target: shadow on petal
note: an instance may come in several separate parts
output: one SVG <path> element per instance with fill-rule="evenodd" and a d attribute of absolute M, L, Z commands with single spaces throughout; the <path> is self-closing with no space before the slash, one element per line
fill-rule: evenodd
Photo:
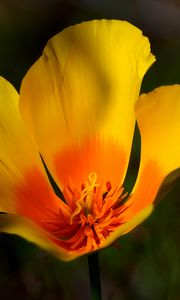
<path fill-rule="evenodd" d="M 154 201 L 155 205 L 159 203 L 166 195 L 167 194 L 171 191 L 180 180 L 180 168 L 177 168 L 167 175 L 161 184 L 158 192 Z"/>

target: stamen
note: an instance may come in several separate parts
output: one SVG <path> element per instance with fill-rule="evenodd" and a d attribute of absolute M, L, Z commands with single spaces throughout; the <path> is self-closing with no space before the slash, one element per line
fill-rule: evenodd
<path fill-rule="evenodd" d="M 43 225 L 45 229 L 49 228 L 54 235 L 60 239 L 61 246 L 72 251 L 77 251 L 85 253 L 97 249 L 110 234 L 117 228 L 122 225 L 125 220 L 125 216 L 126 204 L 124 203 L 128 193 L 124 193 L 124 188 L 120 185 L 114 186 L 113 187 L 109 181 L 97 183 L 97 174 L 93 172 L 88 175 L 88 180 L 82 184 L 80 190 L 72 185 L 64 187 L 64 195 L 66 199 L 66 203 L 62 202 L 60 206 L 59 213 L 60 220 L 55 219 L 55 220 L 48 219 L 43 221 Z"/>
<path fill-rule="evenodd" d="M 110 182 L 108 180 L 106 183 L 107 192 L 109 192 L 110 191 L 112 187 Z"/>
<path fill-rule="evenodd" d="M 72 225 L 73 224 L 73 220 L 75 216 L 79 214 L 82 209 L 82 207 L 80 203 L 78 202 L 76 202 L 77 207 L 76 208 L 72 215 L 71 215 L 69 224 Z"/>
<path fill-rule="evenodd" d="M 96 183 L 97 179 L 97 174 L 94 172 L 93 172 L 89 174 L 89 182 L 87 181 L 86 180 L 85 184 L 81 186 L 85 188 L 82 190 L 80 198 L 76 201 L 76 204 L 77 206 L 70 218 L 70 224 L 74 223 L 73 222 L 74 217 L 79 214 L 82 209 L 85 209 L 86 214 L 88 214 L 91 210 L 94 193 L 94 190 L 95 188 L 100 186 L 101 185 Z"/>

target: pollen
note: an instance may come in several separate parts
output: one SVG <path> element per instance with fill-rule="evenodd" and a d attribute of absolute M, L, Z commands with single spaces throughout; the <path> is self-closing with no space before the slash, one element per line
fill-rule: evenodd
<path fill-rule="evenodd" d="M 122 207 L 122 200 L 128 195 L 124 192 L 124 188 L 120 186 L 112 187 L 111 183 L 108 181 L 104 184 L 98 182 L 98 178 L 96 173 L 93 172 L 88 175 L 88 180 L 83 183 L 80 191 L 75 186 L 66 186 L 63 191 L 66 203 L 61 201 L 59 212 L 59 222 L 51 220 L 46 220 L 45 222 L 52 234 L 58 238 L 61 246 L 69 251 L 77 251 L 85 253 L 98 249 L 103 241 L 118 227 L 123 223 L 121 215 Z"/>

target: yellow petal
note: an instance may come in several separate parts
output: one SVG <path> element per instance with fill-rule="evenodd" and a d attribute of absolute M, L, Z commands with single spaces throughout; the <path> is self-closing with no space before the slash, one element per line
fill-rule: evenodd
<path fill-rule="evenodd" d="M 148 157 L 152 159 L 156 159 L 162 166 L 165 171 L 169 173 L 180 166 L 180 85 L 174 85 L 170 86 L 164 86 L 156 89 L 147 95 L 143 94 L 140 98 L 136 105 L 136 113 L 142 141 L 142 155 Z"/>
<path fill-rule="evenodd" d="M 8 233 L 17 235 L 27 240 L 28 241 L 33 243 L 51 253 L 62 260 L 68 261 L 73 259 L 76 258 L 76 255 L 71 253 L 64 250 L 59 246 L 56 244 L 58 244 L 58 240 L 52 236 L 33 222 L 32 221 L 20 216 L 14 215 L 3 214 L 1 215 L 0 216 L 0 232 Z"/>
<path fill-rule="evenodd" d="M 75 183 L 78 177 L 77 173 L 81 173 L 81 183 L 88 178 L 89 172 L 97 172 L 98 177 L 104 172 L 110 174 L 106 180 L 111 178 L 115 168 L 119 168 L 119 177 L 123 180 L 128 162 L 135 122 L 134 109 L 134 104 L 137 99 L 142 79 L 146 71 L 155 60 L 154 56 L 150 54 L 150 49 L 148 39 L 142 35 L 141 31 L 127 22 L 115 20 L 96 20 L 69 27 L 52 38 L 48 43 L 40 59 L 30 68 L 23 81 L 20 94 L 20 110 L 50 170 L 59 182 L 61 186 L 68 182 L 69 178 Z M 111 155 L 111 164 L 106 163 Z M 113 148 L 112 153 L 107 148 Z"/>
<path fill-rule="evenodd" d="M 48 215 L 50 211 L 58 211 L 58 205 L 59 201 L 56 199 L 48 180 L 40 158 L 38 152 L 32 142 L 26 131 L 18 110 L 18 104 L 19 96 L 11 84 L 1 77 L 0 78 L 0 211 L 12 213 L 19 213 L 31 217 L 35 217 L 37 221 Z"/>
<path fill-rule="evenodd" d="M 152 203 L 157 197 L 159 190 L 165 179 L 172 171 L 177 170 L 177 177 L 179 176 L 180 160 L 180 85 L 174 85 L 172 86 L 164 86 L 156 89 L 147 95 L 143 94 L 137 102 L 136 109 L 137 120 L 141 136 L 141 146 L 142 144 L 140 166 L 138 176 L 130 198 L 125 205 L 128 207 L 129 216 L 127 219 L 131 216 Z M 171 182 L 175 179 L 171 178 Z"/>

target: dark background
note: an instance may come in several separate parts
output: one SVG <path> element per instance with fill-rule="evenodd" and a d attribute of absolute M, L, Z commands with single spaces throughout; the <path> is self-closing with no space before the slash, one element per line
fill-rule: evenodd
<path fill-rule="evenodd" d="M 148 91 L 160 85 L 176 83 L 180 83 L 180 0 L 127 0 L 123 1 L 117 0 L 68 0 L 64 1 L 52 0 L 0 0 L 0 75 L 6 78 L 19 90 L 21 81 L 25 73 L 33 62 L 39 57 L 48 39 L 67 26 L 86 20 L 97 18 L 113 18 L 127 20 L 142 29 L 145 35 L 149 37 L 152 47 L 152 52 L 156 55 L 157 61 L 145 77 L 141 91 Z M 118 241 L 118 248 L 112 247 L 100 252 L 100 261 L 102 277 L 103 300 L 180 300 L 180 188 L 177 184 L 174 189 L 168 194 L 155 210 L 151 217 L 132 232 Z M 0 234 L 0 299 L 29 300 L 41 299 L 46 300 L 90 300 L 87 262 L 87 258 L 83 257 L 69 263 L 65 263 L 57 260 L 53 257 L 35 246 L 17 237 Z M 140 147 L 139 134 L 137 129 L 125 188 L 130 191 L 138 169 Z"/>

